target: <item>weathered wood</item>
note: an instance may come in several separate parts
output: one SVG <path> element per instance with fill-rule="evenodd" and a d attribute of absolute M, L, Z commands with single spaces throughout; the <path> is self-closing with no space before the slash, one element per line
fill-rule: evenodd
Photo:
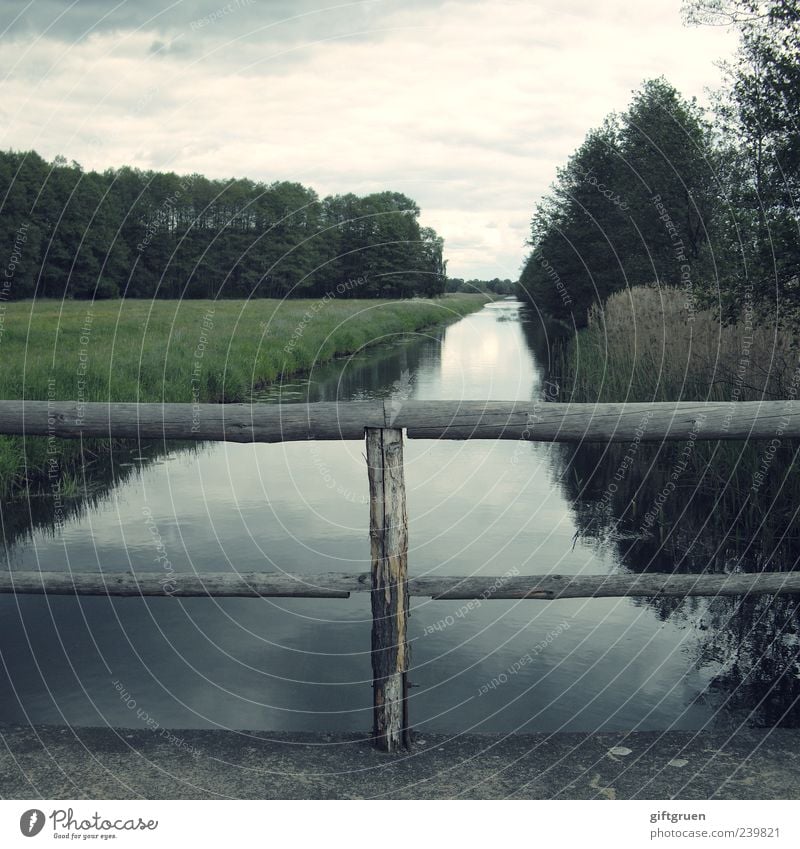
<path fill-rule="evenodd" d="M 505 599 L 552 600 L 566 598 L 672 596 L 738 596 L 750 594 L 800 594 L 800 572 L 768 572 L 749 574 L 672 574 L 658 573 L 566 576 L 559 575 L 477 577 L 429 576 L 408 579 L 407 585 L 409 596 L 455 599 L 500 600 Z M 317 575 L 294 575 L 256 572 L 238 573 L 171 573 L 168 578 L 163 572 L 95 572 L 15 571 L 1 570 L 0 575 L 0 593 L 71 595 L 181 597 L 275 597 L 346 598 L 353 592 L 372 591 L 372 573 L 328 573 Z"/>
<path fill-rule="evenodd" d="M 239 442 L 362 439 L 366 428 L 386 427 L 406 430 L 410 438 L 443 439 L 515 439 L 570 442 L 592 441 L 615 442 L 703 439 L 764 439 L 800 437 L 800 404 L 790 401 L 712 403 L 672 402 L 622 404 L 569 404 L 534 401 L 405 401 L 399 410 L 392 410 L 390 402 L 323 402 L 311 404 L 121 404 L 30 401 L 0 401 L 0 433 L 69 438 L 89 437 L 149 439 L 221 440 Z"/>
<path fill-rule="evenodd" d="M 0 593 L 22 593 L 68 595 L 179 597 L 288 597 L 319 598 L 348 598 L 352 589 L 369 590 L 369 575 L 346 575 L 335 573 L 316 575 L 293 575 L 257 572 L 233 573 L 118 572 L 88 573 L 45 571 L 5 571 L 0 571 Z"/>
<path fill-rule="evenodd" d="M 704 596 L 737 596 L 749 594 L 779 594 L 800 593 L 800 572 L 772 572 L 749 574 L 675 574 L 655 573 L 569 576 L 559 575 L 464 578 L 443 578 L 427 577 L 410 580 L 410 593 L 415 596 L 428 596 L 438 599 L 537 599 L 544 600 L 597 597 Z"/>
<path fill-rule="evenodd" d="M 250 442 L 280 442 L 318 439 L 322 440 L 363 439 L 366 426 L 383 426 L 385 405 L 379 401 L 337 403 L 325 402 L 306 404 L 183 404 L 89 403 L 33 401 L 0 401 L 0 433 L 33 436 L 50 436 L 62 438 L 78 438 L 82 437 Z"/>
<path fill-rule="evenodd" d="M 407 691 L 408 647 L 407 639 L 408 601 L 407 559 L 408 535 L 401 431 L 393 428 L 370 429 L 366 431 L 370 502 L 372 638 L 373 697 L 374 717 L 373 735 L 377 746 L 389 752 L 408 748 L 410 743 Z"/>
<path fill-rule="evenodd" d="M 800 437 L 800 404 L 789 401 L 712 403 L 672 402 L 609 404 L 522 402 L 500 402 L 406 401 L 394 417 L 393 426 L 407 429 L 408 438 L 469 439 L 482 438 L 569 442 L 616 442 L 678 440 L 728 440 L 752 438 Z"/>

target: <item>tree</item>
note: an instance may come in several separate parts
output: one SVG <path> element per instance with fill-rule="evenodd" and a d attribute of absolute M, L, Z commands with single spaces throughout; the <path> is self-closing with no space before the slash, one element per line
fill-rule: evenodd
<path fill-rule="evenodd" d="M 800 0 L 691 0 L 683 7 L 689 23 L 731 26 L 739 31 L 740 45 L 734 61 L 726 65 L 726 85 L 718 95 L 717 112 L 722 144 L 725 150 L 726 186 L 733 211 L 728 241 L 738 255 L 738 261 L 720 286 L 724 313 L 735 319 L 748 299 L 763 313 L 770 312 L 779 320 L 797 325 L 800 320 L 800 287 L 797 282 L 800 265 L 800 241 L 797 203 L 800 190 L 800 135 L 797 124 L 800 113 Z"/>
<path fill-rule="evenodd" d="M 380 192 L 362 198 L 351 194 L 320 199 L 313 190 L 295 182 L 256 183 L 247 179 L 211 180 L 199 174 L 180 176 L 171 172 L 145 172 L 127 167 L 91 173 L 59 156 L 50 165 L 34 153 L 0 152 L 0 235 L 12 246 L 15 275 L 2 292 L 3 300 L 33 296 L 87 298 L 116 296 L 174 298 L 261 297 L 309 297 L 335 291 L 341 297 L 405 297 L 440 294 L 444 287 L 443 241 L 432 229 L 419 227 L 419 207 L 402 193 Z M 337 288 L 348 280 L 363 280 L 357 287 Z"/>
<path fill-rule="evenodd" d="M 646 82 L 623 115 L 610 115 L 601 127 L 591 132 L 558 175 L 550 193 L 537 205 L 531 225 L 530 254 L 520 276 L 519 293 L 543 311 L 577 326 L 585 325 L 588 308 L 627 286 L 655 283 L 692 287 L 696 278 L 707 274 L 710 263 L 708 247 L 718 219 L 718 190 L 715 183 L 716 164 L 710 139 L 710 128 L 697 104 L 683 100 L 677 91 L 662 78 Z"/>

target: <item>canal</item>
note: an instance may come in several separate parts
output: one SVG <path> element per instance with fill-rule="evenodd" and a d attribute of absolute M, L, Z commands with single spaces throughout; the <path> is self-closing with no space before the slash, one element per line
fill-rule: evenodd
<path fill-rule="evenodd" d="M 654 730 L 732 727 L 763 722 L 761 679 L 774 680 L 770 721 L 792 723 L 798 694 L 796 612 L 788 602 L 765 610 L 763 601 L 697 600 L 666 604 L 643 599 L 582 599 L 551 602 L 483 600 L 470 603 L 412 598 L 410 715 L 415 729 L 434 732 Z M 372 724 L 369 597 L 363 593 L 348 600 L 284 599 L 126 599 L 11 596 L 0 598 L 1 721 L 144 727 L 149 721 L 165 727 L 309 731 L 366 731 Z M 166 584 L 182 572 L 273 570 L 307 574 L 369 570 L 367 475 L 362 441 L 250 445 L 216 443 L 187 448 L 146 445 L 99 459 L 60 516 L 46 497 L 3 505 L 5 556 L 11 569 L 162 572 Z M 405 454 L 410 530 L 409 573 L 480 575 L 503 581 L 508 575 L 606 573 L 637 568 L 622 524 L 597 521 L 607 503 L 602 486 L 585 486 L 586 469 L 604 461 L 598 450 L 508 441 L 407 441 Z M 408 399 L 548 399 L 558 391 L 546 357 L 553 345 L 546 326 L 516 301 L 500 301 L 447 327 L 386 343 L 270 388 L 256 399 L 262 403 L 389 398 L 397 409 Z M 653 543 L 653 533 L 634 539 L 636 556 Z M 762 647 L 780 628 L 780 653 Z M 664 547 L 657 547 L 659 569 L 669 568 Z M 748 666 L 741 654 L 763 654 Z M 704 569 L 696 557 L 685 568 Z"/>

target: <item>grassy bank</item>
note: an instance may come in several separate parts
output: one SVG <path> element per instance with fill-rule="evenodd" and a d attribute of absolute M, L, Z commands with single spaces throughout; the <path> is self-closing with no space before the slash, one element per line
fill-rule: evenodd
<path fill-rule="evenodd" d="M 560 446 L 560 482 L 582 537 L 614 551 L 615 557 L 633 573 L 652 571 L 691 573 L 800 569 L 800 478 L 797 453 L 800 442 L 777 438 L 772 440 Z M 689 312 L 682 291 L 640 287 L 616 294 L 590 314 L 589 326 L 571 339 L 556 358 L 554 371 L 560 372 L 560 400 L 618 402 L 660 400 L 752 400 L 790 397 L 800 375 L 796 341 L 787 333 L 746 320 L 737 325 L 722 326 L 709 311 Z M 797 600 L 790 597 L 721 598 L 684 600 L 656 598 L 636 603 L 652 607 L 660 619 L 678 622 L 696 633 L 695 663 L 712 671 L 712 680 L 700 698 L 737 723 L 759 726 L 796 725 L 800 720 L 797 678 L 800 661 L 796 642 Z"/>
<path fill-rule="evenodd" d="M 4 366 L 0 374 L 0 399 L 75 399 L 81 396 L 90 401 L 193 401 L 195 392 L 203 402 L 232 402 L 247 399 L 251 391 L 284 375 L 298 372 L 398 334 L 448 322 L 483 307 L 487 299 L 482 296 L 456 295 L 433 300 L 354 300 L 148 301 L 140 300 L 88 302 L 40 300 L 6 304 L 0 346 Z"/>
<path fill-rule="evenodd" d="M 559 352 L 558 366 L 563 382 L 575 401 L 603 401 L 698 400 L 717 401 L 774 399 L 787 398 L 798 364 L 796 342 L 790 333 L 751 322 L 722 326 L 710 310 L 689 311 L 682 290 L 646 287 L 636 287 L 613 295 L 601 306 L 590 310 L 588 327 Z"/>
<path fill-rule="evenodd" d="M 570 499 L 576 504 L 577 521 L 587 535 L 608 539 L 627 537 L 635 563 L 657 562 L 670 569 L 685 557 L 728 568 L 739 561 L 753 567 L 773 561 L 773 568 L 790 568 L 800 552 L 798 442 L 777 438 L 773 440 L 648 444 L 589 447 L 565 453 L 572 472 L 565 479 Z M 749 322 L 723 327 L 710 311 L 689 312 L 682 291 L 640 287 L 613 295 L 601 308 L 592 309 L 588 327 L 573 337 L 554 359 L 560 379 L 559 400 L 625 402 L 663 400 L 737 401 L 796 397 L 800 388 L 800 358 L 795 339 L 787 332 Z M 680 495 L 661 496 L 673 490 Z"/>
<path fill-rule="evenodd" d="M 481 308 L 487 301 L 486 296 L 455 295 L 433 300 L 414 299 L 401 301 L 332 299 L 282 301 L 272 300 L 229 301 L 149 301 L 139 300 L 90 302 L 41 300 L 2 304 L 0 314 L 0 399 L 167 402 L 231 402 L 247 400 L 252 392 L 284 375 L 310 370 L 313 366 L 396 336 L 451 321 Z M 40 481 L 46 452 L 45 440 L 0 437 L 0 495 Z M 60 480 L 73 487 L 81 463 L 78 442 L 60 442 Z M 99 452 L 108 446 L 93 445 Z"/>

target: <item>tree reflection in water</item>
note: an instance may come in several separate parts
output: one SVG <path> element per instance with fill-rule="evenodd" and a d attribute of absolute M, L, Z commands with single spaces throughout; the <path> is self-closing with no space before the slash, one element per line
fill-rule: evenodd
<path fill-rule="evenodd" d="M 553 445 L 555 479 L 571 506 L 579 536 L 613 552 L 619 567 L 632 573 L 673 571 L 688 574 L 795 570 L 800 558 L 800 476 L 795 465 L 800 444 L 784 440 L 777 447 L 767 442 L 722 442 Z M 654 598 L 639 601 L 654 608 L 662 620 L 678 621 L 699 632 L 695 665 L 715 670 L 709 687 L 699 697 L 711 705 L 717 726 L 800 727 L 800 662 L 798 598 L 794 596 L 759 596 L 676 599 Z M 539 396 L 544 400 L 566 400 L 571 396 L 562 384 L 558 398 L 553 398 L 552 386 L 566 381 L 556 371 L 554 351 L 569 336 L 566 331 L 546 326 L 534 315 L 524 326 L 527 340 L 538 361 L 548 368 Z"/>

